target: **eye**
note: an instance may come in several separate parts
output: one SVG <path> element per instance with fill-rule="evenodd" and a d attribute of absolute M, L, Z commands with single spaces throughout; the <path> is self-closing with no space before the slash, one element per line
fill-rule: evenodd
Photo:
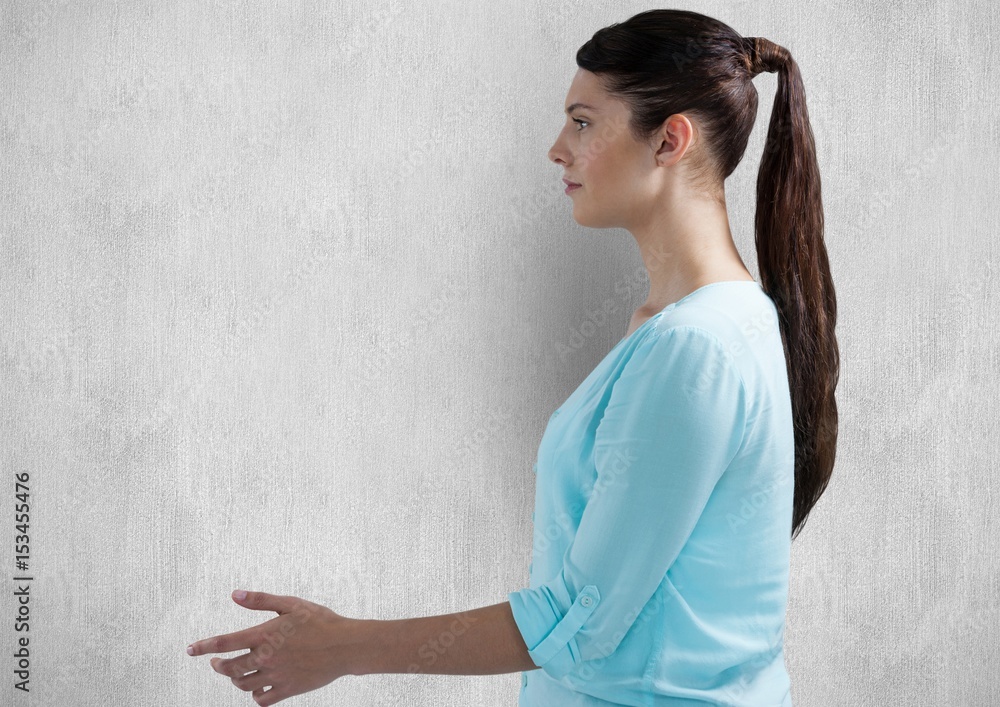
<path fill-rule="evenodd" d="M 581 125 L 581 127 L 576 131 L 578 132 L 583 129 L 582 125 L 589 125 L 589 121 L 584 121 L 580 119 L 574 118 L 573 121 Z"/>

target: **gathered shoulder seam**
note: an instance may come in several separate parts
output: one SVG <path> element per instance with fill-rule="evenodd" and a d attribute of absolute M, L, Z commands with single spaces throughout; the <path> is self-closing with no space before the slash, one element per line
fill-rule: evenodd
<path fill-rule="evenodd" d="M 736 375 L 742 392 L 743 404 L 742 408 L 743 424 L 740 442 L 733 457 L 737 456 L 744 446 L 749 418 L 748 413 L 748 389 L 741 372 L 734 362 L 733 357 L 726 349 L 725 344 L 717 334 L 703 327 L 690 324 L 678 324 L 665 327 L 653 327 L 650 340 L 654 342 L 660 338 L 669 334 L 683 330 L 691 330 L 712 340 L 717 347 L 721 350 L 726 367 Z"/>

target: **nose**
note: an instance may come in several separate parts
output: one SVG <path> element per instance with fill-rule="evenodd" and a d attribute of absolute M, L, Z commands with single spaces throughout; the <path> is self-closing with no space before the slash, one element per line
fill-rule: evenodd
<path fill-rule="evenodd" d="M 565 167 L 570 161 L 570 157 L 568 153 L 562 146 L 562 133 L 561 133 L 548 152 L 548 159 Z"/>
<path fill-rule="evenodd" d="M 553 162 L 561 165 L 565 167 L 567 161 L 564 156 L 564 154 L 561 150 L 557 148 L 557 145 L 553 145 L 548 152 L 548 159 Z"/>

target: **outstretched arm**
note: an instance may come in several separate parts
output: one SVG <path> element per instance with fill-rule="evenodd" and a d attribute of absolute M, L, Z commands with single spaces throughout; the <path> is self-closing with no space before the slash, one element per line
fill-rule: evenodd
<path fill-rule="evenodd" d="M 452 614 L 393 620 L 371 620 L 346 618 L 319 604 L 301 598 L 248 591 L 244 597 L 235 591 L 232 598 L 245 608 L 277 612 L 278 616 L 254 627 L 197 641 L 187 648 L 192 656 L 250 650 L 234 658 L 213 657 L 210 663 L 214 671 L 231 678 L 235 687 L 251 693 L 257 705 L 272 705 L 295 695 L 315 690 L 343 676 L 388 673 L 420 673 L 466 675 L 490 675 L 536 669 L 507 602 Z"/>
<path fill-rule="evenodd" d="M 525 671 L 537 668 L 528 653 L 528 649 L 514 620 L 509 600 L 498 604 L 451 614 L 394 620 L 361 620 L 359 630 L 363 638 L 358 648 L 357 660 L 352 670 L 355 675 L 382 673 L 420 673 L 463 675 L 487 675 Z"/>

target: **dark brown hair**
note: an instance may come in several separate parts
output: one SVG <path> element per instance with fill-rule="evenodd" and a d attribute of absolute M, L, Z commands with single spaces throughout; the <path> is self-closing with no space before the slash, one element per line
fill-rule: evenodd
<path fill-rule="evenodd" d="M 636 140 L 649 140 L 670 115 L 682 112 L 697 120 L 704 145 L 693 153 L 697 169 L 693 172 L 700 188 L 715 192 L 741 161 L 756 118 L 759 97 L 751 79 L 762 71 L 778 72 L 778 83 L 757 180 L 755 239 L 762 288 L 775 303 L 786 360 L 794 422 L 795 461 L 792 539 L 798 535 L 809 513 L 827 487 L 834 467 L 839 416 L 834 392 L 839 379 L 839 351 L 835 333 L 837 306 L 824 239 L 820 177 L 801 75 L 788 50 L 762 37 L 744 37 L 722 22 L 696 12 L 672 9 L 650 10 L 599 30 L 577 51 L 576 65 L 597 75 L 604 89 L 630 106 L 629 129 Z"/>

